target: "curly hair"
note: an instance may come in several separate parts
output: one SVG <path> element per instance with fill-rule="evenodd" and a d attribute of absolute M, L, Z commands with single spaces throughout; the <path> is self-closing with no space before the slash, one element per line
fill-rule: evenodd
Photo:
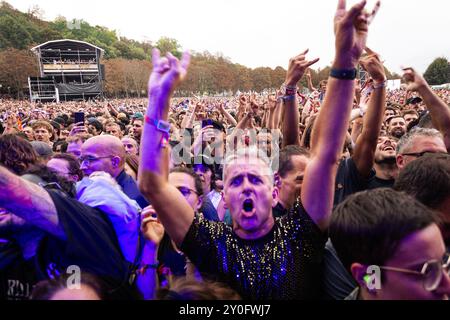
<path fill-rule="evenodd" d="M 16 135 L 9 134 L 7 135 L 0 136 L 0 164 L 1 164 L 12 171 L 18 175 L 22 175 L 30 166 L 37 164 L 38 160 L 38 156 L 36 152 L 33 148 L 29 141 Z"/>

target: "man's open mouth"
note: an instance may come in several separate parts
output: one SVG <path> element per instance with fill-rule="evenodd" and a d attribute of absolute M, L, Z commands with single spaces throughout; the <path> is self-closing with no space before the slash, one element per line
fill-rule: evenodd
<path fill-rule="evenodd" d="M 254 204 L 252 199 L 246 199 L 243 203 L 243 210 L 248 213 L 252 212 L 254 208 Z"/>

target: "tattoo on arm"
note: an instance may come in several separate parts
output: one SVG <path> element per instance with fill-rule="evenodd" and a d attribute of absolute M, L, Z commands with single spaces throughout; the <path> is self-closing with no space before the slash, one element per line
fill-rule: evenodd
<path fill-rule="evenodd" d="M 4 168 L 0 166 L 0 205 L 12 213 L 24 219 L 30 223 L 43 230 L 62 239 L 65 239 L 65 234 L 63 229 L 59 222 L 57 211 L 54 203 L 47 191 L 44 189 L 15 175 Z"/>

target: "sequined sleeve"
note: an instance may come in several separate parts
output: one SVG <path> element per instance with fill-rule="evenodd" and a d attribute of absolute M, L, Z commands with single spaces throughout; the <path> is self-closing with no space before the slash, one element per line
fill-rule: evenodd
<path fill-rule="evenodd" d="M 182 244 L 181 249 L 202 273 L 213 274 L 217 274 L 217 268 L 215 267 L 217 264 L 218 244 L 226 242 L 226 235 L 232 233 L 231 227 L 221 222 L 215 222 L 205 219 L 202 214 L 197 213 L 189 230 Z"/>

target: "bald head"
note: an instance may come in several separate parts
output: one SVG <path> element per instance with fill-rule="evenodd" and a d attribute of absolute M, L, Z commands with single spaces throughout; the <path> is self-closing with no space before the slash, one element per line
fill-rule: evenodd
<path fill-rule="evenodd" d="M 118 157 L 125 158 L 125 149 L 120 139 L 114 136 L 110 135 L 99 135 L 101 136 L 96 136 L 89 139 L 83 144 L 82 149 L 87 148 L 95 147 L 102 156 L 113 155 L 120 156 Z"/>
<path fill-rule="evenodd" d="M 81 168 L 84 172 L 86 176 L 96 171 L 103 171 L 108 173 L 115 178 L 117 177 L 124 168 L 125 149 L 120 139 L 114 136 L 108 135 L 99 135 L 101 136 L 96 136 L 89 139 L 82 145 L 81 152 L 81 159 L 85 160 L 81 163 Z"/>

